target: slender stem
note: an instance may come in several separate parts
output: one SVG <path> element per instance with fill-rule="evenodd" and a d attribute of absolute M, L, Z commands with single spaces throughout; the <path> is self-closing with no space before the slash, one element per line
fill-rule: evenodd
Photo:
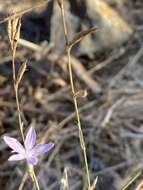
<path fill-rule="evenodd" d="M 65 13 L 63 0 L 58 0 L 61 12 L 62 21 L 64 32 L 66 44 L 67 47 L 69 42 L 67 41 L 69 41 L 68 38 L 68 29 L 65 17 Z"/>
<path fill-rule="evenodd" d="M 35 173 L 34 168 L 32 165 L 28 165 L 28 170 L 32 179 L 33 180 L 35 185 L 36 185 L 36 190 L 40 190 L 40 186 L 39 185 L 38 180 Z"/>
<path fill-rule="evenodd" d="M 14 48 L 12 51 L 12 62 L 13 76 L 13 80 L 15 86 L 16 79 L 16 75 L 15 62 L 15 55 L 16 53 Z"/>
<path fill-rule="evenodd" d="M 25 144 L 24 138 L 23 127 L 23 123 L 21 115 L 20 103 L 19 98 L 19 82 L 20 78 L 18 81 L 17 76 L 15 62 L 16 49 L 19 37 L 20 33 L 20 22 L 17 26 L 17 28 L 14 27 L 14 25 L 16 21 L 14 23 L 14 21 L 10 24 L 12 24 L 12 26 L 9 37 L 10 37 L 11 42 L 12 56 L 12 61 L 13 77 L 13 82 L 15 94 L 16 102 L 16 104 L 18 115 L 19 124 L 20 130 L 22 137 L 23 143 Z M 34 183 L 35 183 L 37 190 L 40 190 L 39 184 L 34 171 L 34 167 L 32 165 L 28 165 L 28 170 Z M 21 188 L 22 189 L 27 176 L 23 177 L 23 178 L 19 188 Z M 15 32 L 13 35 L 14 30 Z M 17 41 L 15 41 L 16 39 Z"/>
<path fill-rule="evenodd" d="M 135 182 L 136 179 L 140 176 L 142 172 L 140 171 L 138 171 L 138 172 L 134 174 L 125 186 L 122 186 L 124 187 L 120 190 L 128 190 L 130 186 L 131 186 L 133 182 Z M 141 186 L 140 185 L 143 185 L 143 181 L 141 181 L 141 183 L 139 185 L 135 190 L 141 190 Z"/>
<path fill-rule="evenodd" d="M 12 57 L 13 73 L 13 80 L 15 93 L 16 101 L 17 109 L 18 113 L 19 125 L 22 137 L 23 142 L 25 145 L 24 137 L 23 128 L 23 124 L 21 116 L 20 102 L 19 99 L 18 91 L 19 87 L 17 83 L 16 82 L 16 73 L 15 64 L 15 60 L 16 48 L 13 48 L 12 53 Z M 37 190 L 41 190 L 40 189 L 37 178 L 35 174 L 34 168 L 33 166 L 29 166 L 29 171 L 34 182 L 36 186 Z"/>
<path fill-rule="evenodd" d="M 88 165 L 87 156 L 85 143 L 83 134 L 81 126 L 80 115 L 79 111 L 78 106 L 77 100 L 75 95 L 75 91 L 73 79 L 72 69 L 71 60 L 71 54 L 70 56 L 71 49 L 69 48 L 67 49 L 68 63 L 68 68 L 70 80 L 71 89 L 72 93 L 72 97 L 73 97 L 74 104 L 77 120 L 77 124 L 79 132 L 79 136 L 81 148 L 82 148 L 83 152 L 84 159 L 86 172 L 88 184 L 88 189 L 90 189 L 91 188 L 90 177 Z"/>
<path fill-rule="evenodd" d="M 20 106 L 19 99 L 18 90 L 18 86 L 16 84 L 16 76 L 15 61 L 15 55 L 16 51 L 14 48 L 12 51 L 12 60 L 13 74 L 13 80 L 15 93 L 16 101 L 17 109 L 18 113 L 19 125 L 22 137 L 23 143 L 24 141 L 23 125 L 21 115 Z"/>
<path fill-rule="evenodd" d="M 73 76 L 72 71 L 71 56 L 71 52 L 72 46 L 69 46 L 68 31 L 68 30 L 65 17 L 64 5 L 63 0 L 60 0 L 59 3 L 60 8 L 61 10 L 61 14 L 63 26 L 64 32 L 66 43 L 66 49 L 68 60 L 68 67 L 70 82 L 71 89 L 72 95 L 73 100 L 76 114 L 77 121 L 77 125 L 79 133 L 79 136 L 81 148 L 83 152 L 84 161 L 85 165 L 86 172 L 88 185 L 88 190 L 91 190 L 91 186 L 89 170 L 87 158 L 87 156 L 85 142 L 83 134 L 81 125 L 80 116 L 77 100 L 76 96 L 75 95 L 75 90 Z"/>
<path fill-rule="evenodd" d="M 34 168 L 33 170 L 33 174 L 34 180 L 37 190 L 40 190 L 39 184 L 36 176 L 35 173 Z"/>

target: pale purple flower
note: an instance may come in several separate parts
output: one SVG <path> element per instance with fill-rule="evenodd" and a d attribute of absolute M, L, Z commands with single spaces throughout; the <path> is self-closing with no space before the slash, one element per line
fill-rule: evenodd
<path fill-rule="evenodd" d="M 25 146 L 24 146 L 16 139 L 8 136 L 4 136 L 4 140 L 7 145 L 11 148 L 13 153 L 16 153 L 11 156 L 10 156 L 8 160 L 11 161 L 17 161 L 26 159 L 28 163 L 28 164 L 35 165 L 38 163 L 38 158 L 36 157 L 44 153 L 49 151 L 50 150 L 54 147 L 54 143 L 50 143 L 46 144 L 38 145 L 35 146 L 36 140 L 36 133 L 34 128 L 32 127 L 31 126 L 27 133 L 25 140 Z"/>

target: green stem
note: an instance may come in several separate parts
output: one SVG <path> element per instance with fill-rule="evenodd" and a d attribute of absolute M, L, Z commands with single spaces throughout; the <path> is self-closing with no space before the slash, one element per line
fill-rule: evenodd
<path fill-rule="evenodd" d="M 88 186 L 88 190 L 89 190 L 93 189 L 91 188 L 90 177 L 88 165 L 86 149 L 84 138 L 81 126 L 80 115 L 79 111 L 78 106 L 77 100 L 75 94 L 75 89 L 73 79 L 72 69 L 71 58 L 71 51 L 73 43 L 70 47 L 69 44 L 68 33 L 68 29 L 65 17 L 64 3 L 63 1 L 65 0 L 58 0 L 61 11 L 62 22 L 64 31 L 65 38 L 66 44 L 66 48 L 68 60 L 68 67 L 70 82 L 71 89 L 72 95 L 73 100 L 76 114 L 77 121 L 77 125 L 79 133 L 79 136 L 81 148 L 83 152 L 84 161 L 85 165 L 87 180 Z"/>
<path fill-rule="evenodd" d="M 138 172 L 134 174 L 128 182 L 121 190 L 128 190 L 130 186 L 131 185 L 132 185 L 135 180 L 141 175 L 142 171 L 138 171 Z M 137 190 L 137 187 L 136 189 Z M 139 187 L 138 189 L 139 190 Z"/>
<path fill-rule="evenodd" d="M 24 142 L 24 138 L 23 127 L 21 115 L 20 105 L 18 91 L 18 86 L 16 84 L 16 73 L 15 62 L 16 48 L 17 47 L 13 47 L 12 54 L 12 61 L 13 75 L 13 81 L 15 93 L 16 101 L 17 110 L 18 114 L 19 123 L 20 131 L 22 136 L 23 144 Z"/>
<path fill-rule="evenodd" d="M 28 165 L 28 170 L 32 179 L 35 184 L 36 188 L 36 190 L 40 190 L 40 188 L 37 178 L 35 174 L 34 167 L 32 165 Z"/>
<path fill-rule="evenodd" d="M 73 79 L 72 69 L 71 60 L 71 48 L 69 48 L 71 47 L 67 48 L 68 64 L 68 68 L 70 81 L 72 96 L 73 96 L 74 105 L 77 119 L 77 124 L 79 132 L 79 135 L 80 143 L 83 153 L 85 165 L 86 172 L 88 184 L 88 189 L 90 190 L 91 188 L 90 177 L 88 165 L 87 156 L 85 143 L 83 134 L 81 126 L 80 115 L 79 111 L 78 106 L 77 100 L 75 94 L 75 89 Z"/>

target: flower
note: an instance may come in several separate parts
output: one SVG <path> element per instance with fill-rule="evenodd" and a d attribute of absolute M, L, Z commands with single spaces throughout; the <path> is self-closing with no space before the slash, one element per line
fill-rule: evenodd
<path fill-rule="evenodd" d="M 8 160 L 11 161 L 18 161 L 26 159 L 28 163 L 29 164 L 34 165 L 32 166 L 37 165 L 38 161 L 37 155 L 38 156 L 49 151 L 50 150 L 54 147 L 54 143 L 51 143 L 39 145 L 34 146 L 36 142 L 36 133 L 34 128 L 32 127 L 31 126 L 27 133 L 25 140 L 25 146 L 24 146 L 16 139 L 8 136 L 4 136 L 4 138 L 3 138 L 6 144 L 11 148 L 13 153 L 16 153 L 11 156 L 10 156 Z"/>

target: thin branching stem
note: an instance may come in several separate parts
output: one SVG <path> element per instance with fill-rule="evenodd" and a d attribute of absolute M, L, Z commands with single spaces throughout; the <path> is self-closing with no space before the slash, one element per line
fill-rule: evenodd
<path fill-rule="evenodd" d="M 12 53 L 12 57 L 13 73 L 13 79 L 15 94 L 16 100 L 16 104 L 18 113 L 19 125 L 22 138 L 24 144 L 25 144 L 24 135 L 23 128 L 23 124 L 21 114 L 20 104 L 18 90 L 19 92 L 19 85 L 16 80 L 16 76 L 15 61 L 15 56 L 16 50 L 13 50 Z M 40 190 L 39 184 L 37 178 L 35 174 L 34 168 L 31 169 L 34 183 L 37 189 L 38 190 Z"/>
<path fill-rule="evenodd" d="M 90 176 L 89 171 L 87 158 L 86 147 L 83 134 L 81 126 L 80 116 L 77 100 L 75 95 L 75 91 L 73 79 L 72 69 L 71 60 L 71 49 L 69 48 L 67 49 L 68 63 L 68 67 L 70 82 L 72 94 L 74 104 L 77 120 L 77 124 L 79 132 L 79 136 L 81 148 L 82 148 L 83 152 L 84 159 L 86 172 L 88 184 L 88 189 L 90 190 L 91 185 L 90 180 Z"/>
<path fill-rule="evenodd" d="M 70 81 L 71 91 L 74 104 L 76 115 L 77 121 L 77 125 L 79 133 L 79 136 L 81 148 L 83 152 L 84 161 L 85 165 L 87 179 L 88 185 L 88 190 L 91 190 L 91 186 L 89 170 L 87 157 L 85 141 L 84 138 L 81 125 L 80 116 L 77 100 L 76 94 L 75 91 L 73 76 L 72 70 L 71 57 L 71 53 L 72 45 L 69 45 L 68 32 L 67 24 L 66 21 L 65 16 L 64 5 L 63 0 L 59 0 L 61 1 L 58 1 L 61 11 L 61 14 L 63 26 L 64 32 L 66 43 L 66 49 L 68 61 L 68 69 Z"/>
<path fill-rule="evenodd" d="M 16 72 L 15 59 L 17 44 L 19 39 L 20 33 L 20 29 L 21 24 L 18 19 L 18 23 L 17 20 L 12 20 L 14 21 L 9 22 L 9 27 L 10 25 L 8 32 L 9 38 L 11 43 L 12 55 L 12 60 L 13 78 L 13 82 L 15 94 L 16 101 L 16 105 L 18 114 L 19 126 L 23 142 L 25 144 L 23 128 L 23 123 L 21 115 L 20 103 L 19 98 L 19 84 L 21 80 L 23 75 L 26 68 L 26 64 L 25 67 L 21 67 L 24 69 L 20 71 L 19 72 L 21 73 L 17 73 L 19 74 L 19 78 L 18 76 Z M 34 171 L 34 166 L 33 168 L 32 166 L 30 171 L 32 175 L 31 176 L 35 185 L 37 189 L 37 190 L 41 190 L 40 189 L 37 178 Z M 22 189 L 24 184 L 22 183 L 25 181 L 22 181 L 21 186 L 20 188 Z M 26 180 L 25 178 L 22 180 Z"/>
<path fill-rule="evenodd" d="M 24 139 L 23 126 L 21 115 L 20 105 L 18 91 L 18 85 L 16 83 L 16 76 L 15 61 L 15 57 L 16 51 L 14 48 L 12 51 L 12 60 L 13 74 L 13 80 L 15 93 L 16 101 L 17 110 L 18 114 L 19 124 L 21 134 L 23 142 L 24 142 Z"/>

